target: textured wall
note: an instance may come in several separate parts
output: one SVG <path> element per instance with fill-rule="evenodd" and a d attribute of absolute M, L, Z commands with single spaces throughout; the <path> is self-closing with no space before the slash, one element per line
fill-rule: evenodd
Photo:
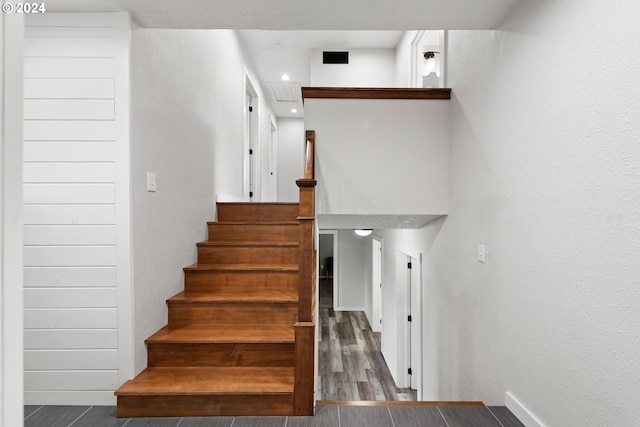
<path fill-rule="evenodd" d="M 278 202 L 299 202 L 299 189 L 296 184 L 296 180 L 302 178 L 304 174 L 304 156 L 306 144 L 305 139 L 305 125 L 303 119 L 287 118 L 278 118 L 277 145 L 277 166 Z"/>
<path fill-rule="evenodd" d="M 451 107 L 451 206 L 449 218 L 423 229 L 425 244 L 434 241 L 425 259 L 425 282 L 439 299 L 439 317 L 432 318 L 442 380 L 437 386 L 441 399 L 480 399 L 491 405 L 504 403 L 504 391 L 510 391 L 546 425 L 635 425 L 640 417 L 637 397 L 640 392 L 640 331 L 637 325 L 640 317 L 640 161 L 639 81 L 640 69 L 640 6 L 635 2 L 565 1 L 528 2 L 495 31 L 452 31 L 449 35 L 449 82 L 454 92 Z M 487 263 L 476 261 L 476 244 L 486 244 Z"/>
<path fill-rule="evenodd" d="M 168 322 L 165 300 L 183 289 L 183 267 L 195 262 L 196 250 L 195 243 L 206 239 L 206 220 L 214 220 L 214 194 L 242 199 L 245 72 L 250 70 L 245 62 L 243 50 L 233 31 L 219 31 L 138 29 L 132 32 L 132 182 L 136 369 L 146 366 L 144 339 Z M 270 109 L 259 104 L 261 141 L 267 140 Z M 157 192 L 146 192 L 146 172 L 154 172 L 157 176 Z M 265 98 L 257 87 L 262 103 Z"/>

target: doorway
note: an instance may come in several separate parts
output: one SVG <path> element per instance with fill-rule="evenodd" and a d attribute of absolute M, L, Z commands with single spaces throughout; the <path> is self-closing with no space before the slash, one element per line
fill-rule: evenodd
<path fill-rule="evenodd" d="M 337 231 L 325 231 L 320 231 L 319 238 L 319 244 L 318 257 L 319 267 L 317 271 L 319 272 L 319 295 L 318 299 L 320 308 L 334 309 L 336 305 L 335 296 L 337 295 L 336 264 L 337 241 L 338 235 Z"/>
<path fill-rule="evenodd" d="M 398 382 L 398 387 L 411 389 L 416 391 L 417 400 L 422 400 L 422 341 L 421 336 L 422 332 L 421 253 L 412 255 L 399 251 L 396 254 L 396 286 L 398 306 L 397 352 L 398 368 L 397 376 Z"/>
<path fill-rule="evenodd" d="M 248 76 L 249 75 L 245 75 L 245 110 L 244 123 L 245 127 L 244 150 L 244 187 L 245 199 L 252 201 L 259 199 L 258 179 L 258 149 L 258 96 L 254 86 Z"/>

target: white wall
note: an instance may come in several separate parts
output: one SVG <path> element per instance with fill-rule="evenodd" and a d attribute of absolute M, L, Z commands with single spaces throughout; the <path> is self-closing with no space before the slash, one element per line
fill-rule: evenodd
<path fill-rule="evenodd" d="M 135 284 L 135 320 L 136 370 L 146 367 L 144 339 L 167 323 L 166 299 L 182 290 L 184 285 L 182 268 L 196 261 L 196 243 L 206 239 L 206 222 L 215 219 L 214 199 L 243 199 L 244 151 L 243 147 L 245 74 L 253 75 L 235 33 L 227 30 L 178 30 L 138 29 L 132 32 L 132 165 Z M 268 129 L 269 107 L 259 104 L 260 141 L 265 140 L 264 132 Z M 155 172 L 157 177 L 157 192 L 146 192 L 146 172 Z M 261 103 L 266 99 L 256 86 Z"/>
<path fill-rule="evenodd" d="M 364 311 L 365 303 L 365 283 L 367 275 L 366 270 L 370 257 L 370 238 L 363 238 L 358 236 L 351 230 L 338 230 L 338 293 L 334 296 L 335 302 L 336 310 L 357 311 Z M 370 274 L 371 267 L 369 265 L 368 269 Z"/>
<path fill-rule="evenodd" d="M 129 15 L 125 13 L 111 14 L 57 14 L 29 15 L 26 20 L 24 54 L 24 307 L 24 357 L 25 403 L 30 404 L 115 404 L 113 390 L 133 373 L 131 293 L 131 270 L 129 120 Z"/>
<path fill-rule="evenodd" d="M 396 87 L 395 49 L 348 49 L 349 55 L 349 64 L 323 64 L 323 50 L 314 48 L 311 52 L 310 69 L 310 86 L 323 87 Z"/>
<path fill-rule="evenodd" d="M 434 241 L 425 260 L 425 282 L 438 300 L 438 314 L 427 312 L 433 325 L 442 381 L 437 384 L 440 399 L 481 400 L 488 404 L 502 404 L 507 390 L 547 426 L 636 425 L 640 415 L 637 397 L 640 392 L 640 332 L 637 326 L 640 313 L 640 227 L 640 144 L 640 83 L 637 78 L 640 70 L 640 7 L 633 1 L 607 3 L 591 0 L 582 2 L 566 1 L 527 2 L 495 31 L 451 31 L 448 48 L 449 82 L 455 93 L 451 105 L 451 210 L 448 218 L 421 231 L 426 243 Z M 476 244 L 486 244 L 486 264 L 476 261 Z"/>
<path fill-rule="evenodd" d="M 0 347 L 0 426 L 7 427 L 22 425 L 24 417 L 23 406 L 23 300 L 22 209 L 22 150 L 23 116 L 22 112 L 23 98 L 23 34 L 24 22 L 23 15 L 13 14 L 3 14 L 0 18 L 0 97 L 0 174 L 0 254 Z"/>
<path fill-rule="evenodd" d="M 287 118 L 279 118 L 277 121 L 278 135 L 277 166 L 278 164 L 277 178 L 278 192 L 278 202 L 299 202 L 299 190 L 296 184 L 296 180 L 303 178 L 304 174 L 305 138 L 305 124 L 303 119 Z"/>
<path fill-rule="evenodd" d="M 449 103 L 444 100 L 369 100 L 347 99 L 306 99 L 305 104 L 305 126 L 316 131 L 317 214 L 411 214 L 427 215 L 444 214 L 448 213 L 449 183 L 448 149 L 449 139 Z"/>

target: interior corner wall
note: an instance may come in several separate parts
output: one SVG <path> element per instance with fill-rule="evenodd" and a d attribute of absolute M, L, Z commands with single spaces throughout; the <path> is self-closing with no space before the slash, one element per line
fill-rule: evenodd
<path fill-rule="evenodd" d="M 242 199 L 244 158 L 243 144 L 244 128 L 245 76 L 250 69 L 235 32 L 230 30 L 177 30 L 140 28 L 132 31 L 132 203 L 134 267 L 136 371 L 146 367 L 145 339 L 168 322 L 165 300 L 183 289 L 183 267 L 196 262 L 196 243 L 206 239 L 206 222 L 215 219 L 214 198 Z M 147 171 L 156 173 L 157 187 L 155 193 L 146 190 Z M 263 107 L 260 117 L 260 130 L 269 116 L 270 109 Z"/>
<path fill-rule="evenodd" d="M 414 87 L 416 86 L 412 79 L 412 72 L 411 68 L 413 63 L 412 58 L 412 45 L 413 41 L 419 32 L 414 30 L 412 31 L 405 31 L 397 45 L 395 51 L 395 73 L 396 79 L 395 86 L 400 88 L 405 87 Z"/>
<path fill-rule="evenodd" d="M 23 291 L 22 180 L 23 90 L 23 48 L 24 20 L 23 15 L 13 14 L 1 14 L 0 19 L 0 133 L 0 257 L 0 373 L 0 426 L 8 427 L 22 425 L 24 420 L 23 371 Z"/>
<path fill-rule="evenodd" d="M 366 259 L 370 250 L 370 238 L 362 238 L 358 236 L 351 230 L 338 230 L 338 284 L 338 288 L 335 302 L 336 310 L 351 311 L 364 311 L 365 301 L 365 273 Z"/>
<path fill-rule="evenodd" d="M 438 355 L 441 375 L 440 400 L 481 400 L 489 405 L 504 404 L 507 390 L 543 425 L 635 425 L 640 416 L 637 397 L 640 393 L 640 330 L 636 327 L 640 313 L 640 226 L 640 120 L 640 81 L 637 77 L 640 70 L 640 7 L 633 1 L 618 2 L 551 0 L 524 3 L 494 31 L 450 31 L 447 49 L 449 82 L 454 91 L 451 103 L 451 213 L 438 229 L 424 264 L 425 282 L 435 288 L 441 314 L 434 327 L 439 330 Z M 486 244 L 486 263 L 477 262 L 476 245 Z"/>
<path fill-rule="evenodd" d="M 277 161 L 278 169 L 277 173 L 278 199 L 279 202 L 299 202 L 299 190 L 296 184 L 296 180 L 301 179 L 304 175 L 305 137 L 305 124 L 303 119 L 291 118 L 278 118 L 277 123 L 278 132 L 277 153 Z"/>
<path fill-rule="evenodd" d="M 311 52 L 310 67 L 310 86 L 325 87 L 396 87 L 395 49 L 348 49 L 349 55 L 349 64 L 323 64 L 323 50 L 314 48 Z"/>

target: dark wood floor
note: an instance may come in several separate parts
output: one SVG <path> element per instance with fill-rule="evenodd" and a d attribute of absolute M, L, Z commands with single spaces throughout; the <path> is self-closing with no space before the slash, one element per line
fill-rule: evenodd
<path fill-rule="evenodd" d="M 144 426 L 165 427 L 361 427 L 524 427 L 506 407 L 461 406 L 347 406 L 328 404 L 318 406 L 314 417 L 203 417 L 149 418 L 115 418 L 116 406 L 25 406 L 25 427 L 140 427 Z"/>
<path fill-rule="evenodd" d="M 320 284 L 320 320 L 319 363 L 319 379 L 318 400 L 365 401 L 416 401 L 416 390 L 397 388 L 382 354 L 380 350 L 380 334 L 372 331 L 364 312 L 333 311 L 332 286 L 331 281 L 322 280 Z"/>

